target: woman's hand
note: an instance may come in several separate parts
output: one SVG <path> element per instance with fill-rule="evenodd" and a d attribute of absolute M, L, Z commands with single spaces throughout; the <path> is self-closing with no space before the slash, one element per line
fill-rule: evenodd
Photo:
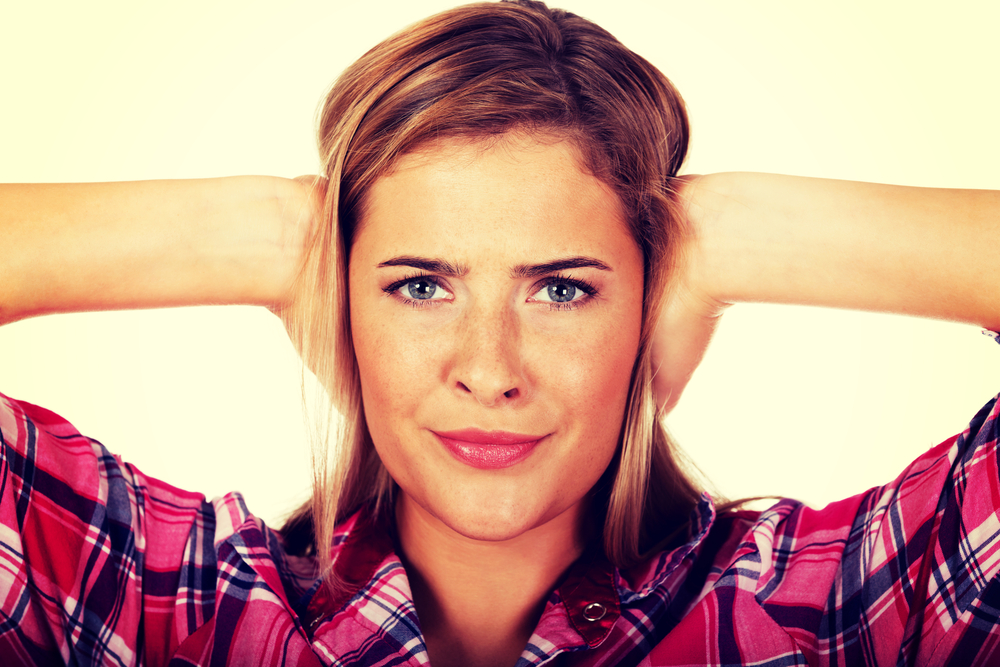
<path fill-rule="evenodd" d="M 320 176 L 304 175 L 284 182 L 289 191 L 283 197 L 281 232 L 277 244 L 281 265 L 276 274 L 276 285 L 280 286 L 279 295 L 267 306 L 280 317 L 282 312 L 294 307 L 296 299 L 295 284 L 300 273 L 303 269 L 312 240 L 322 216 L 322 210 L 326 189 L 326 179 Z"/>
<path fill-rule="evenodd" d="M 654 332 L 652 349 L 653 389 L 661 415 L 668 413 L 674 407 L 703 357 L 722 314 L 730 304 L 715 297 L 708 290 L 705 227 L 710 216 L 717 212 L 701 196 L 704 176 L 686 176 L 676 179 L 680 187 L 677 196 L 686 214 L 685 236 L 679 253 L 675 276 Z"/>
<path fill-rule="evenodd" d="M 322 217 L 328 179 L 320 176 L 307 175 L 297 177 L 288 183 L 294 193 L 283 208 L 285 215 L 285 233 L 282 244 L 284 264 L 283 292 L 269 305 L 269 309 L 280 318 L 298 353 L 302 356 L 302 342 L 295 322 L 302 319 L 299 315 L 300 309 L 305 308 L 306 295 L 301 294 L 300 275 L 305 268 L 308 254 Z"/>

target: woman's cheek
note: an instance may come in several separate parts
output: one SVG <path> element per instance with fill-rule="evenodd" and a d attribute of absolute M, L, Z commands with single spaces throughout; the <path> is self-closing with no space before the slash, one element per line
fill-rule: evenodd
<path fill-rule="evenodd" d="M 423 329 L 409 322 L 388 316 L 383 318 L 376 332 L 365 345 L 371 372 L 366 376 L 362 373 L 362 383 L 369 382 L 371 395 L 376 404 L 373 411 L 365 410 L 374 417 L 375 411 L 387 425 L 392 424 L 392 431 L 398 431 L 404 423 L 442 416 L 433 414 L 448 407 L 438 404 L 442 399 L 441 389 L 447 346 L 442 333 Z M 441 425 L 430 422 L 423 426 Z"/>
<path fill-rule="evenodd" d="M 624 403 L 624 397 L 613 400 L 627 390 L 638 349 L 640 322 L 629 313 L 612 311 L 596 325 L 588 335 L 579 339 L 582 343 L 574 357 L 577 362 L 573 367 L 572 383 L 578 387 L 582 397 L 594 402 L 597 407 L 611 403 Z"/>

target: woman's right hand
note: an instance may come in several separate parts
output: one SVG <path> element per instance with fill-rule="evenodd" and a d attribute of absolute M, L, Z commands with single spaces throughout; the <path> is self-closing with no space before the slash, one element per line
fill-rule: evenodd
<path fill-rule="evenodd" d="M 300 276 L 305 267 L 314 236 L 322 219 L 327 183 L 327 178 L 313 175 L 303 175 L 288 182 L 294 194 L 283 209 L 285 213 L 285 233 L 282 244 L 284 264 L 281 272 L 284 276 L 283 290 L 267 307 L 280 318 L 297 352 L 302 356 L 302 342 L 298 322 L 304 321 L 299 310 L 307 307 Z"/>
<path fill-rule="evenodd" d="M 326 178 L 314 175 L 303 175 L 286 181 L 282 184 L 289 189 L 283 198 L 279 238 L 277 244 L 280 266 L 276 266 L 274 280 L 279 292 L 268 306 L 274 312 L 280 316 L 282 312 L 294 306 L 296 300 L 295 285 L 300 273 L 305 267 L 305 261 L 315 233 L 321 219 L 326 191 Z"/>

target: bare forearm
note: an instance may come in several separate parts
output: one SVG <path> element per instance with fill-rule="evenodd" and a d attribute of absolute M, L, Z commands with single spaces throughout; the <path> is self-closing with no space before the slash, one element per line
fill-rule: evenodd
<path fill-rule="evenodd" d="M 891 312 L 966 321 L 993 328 L 1000 327 L 1000 269 L 992 251 L 1000 242 L 1000 192 L 919 188 L 762 174 L 719 174 L 702 178 L 693 188 L 692 215 L 700 220 L 701 237 L 695 261 L 697 281 L 707 295 L 724 302 L 754 301 L 816 305 Z"/>
<path fill-rule="evenodd" d="M 297 189 L 294 182 L 264 177 L 238 177 L 217 179 L 83 184 L 0 185 L 0 323 L 53 312 L 157 307 L 214 303 L 277 304 L 289 287 L 289 246 L 301 242 L 289 233 L 286 221 Z"/>

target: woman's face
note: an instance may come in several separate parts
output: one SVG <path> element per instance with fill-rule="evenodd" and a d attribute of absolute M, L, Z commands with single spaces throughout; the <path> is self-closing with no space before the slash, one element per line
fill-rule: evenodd
<path fill-rule="evenodd" d="M 352 331 L 361 378 L 365 415 L 373 441 L 387 470 L 402 489 L 406 507 L 469 538 L 491 540 L 510 539 L 559 517 L 579 520 L 585 508 L 584 498 L 610 462 L 617 444 L 640 333 L 644 261 L 621 216 L 617 197 L 605 184 L 582 169 L 572 142 L 509 136 L 494 145 L 450 140 L 399 160 L 393 172 L 377 181 L 351 252 L 349 275 Z"/>

